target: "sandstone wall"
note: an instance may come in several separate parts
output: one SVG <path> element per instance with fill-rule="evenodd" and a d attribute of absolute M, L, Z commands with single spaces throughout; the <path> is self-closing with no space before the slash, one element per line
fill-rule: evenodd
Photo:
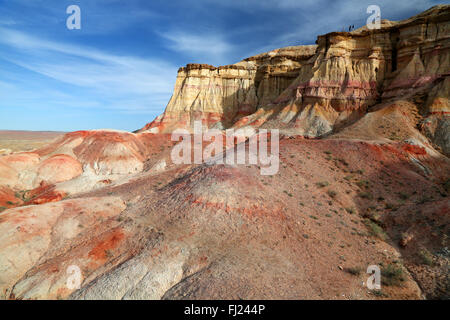
<path fill-rule="evenodd" d="M 194 120 L 201 120 L 208 127 L 215 126 L 219 128 L 231 127 L 237 119 L 255 112 L 259 106 L 269 103 L 285 90 L 298 75 L 301 68 L 308 59 L 314 55 L 316 46 L 299 46 L 279 49 L 249 58 L 233 65 L 223 66 L 217 68 L 209 65 L 201 64 L 190 64 L 179 69 L 173 96 L 171 98 L 164 113 L 143 129 L 155 132 L 166 132 L 181 127 L 191 127 Z"/>
<path fill-rule="evenodd" d="M 380 30 L 369 30 L 365 26 L 352 32 L 334 32 L 319 36 L 315 45 L 287 47 L 254 56 L 232 65 L 217 68 L 209 65 L 191 64 L 179 69 L 174 92 L 163 114 L 141 129 L 153 132 L 170 132 L 176 128 L 191 128 L 194 120 L 201 120 L 205 126 L 220 128 L 251 126 L 283 129 L 287 133 L 316 137 L 336 131 L 361 118 L 375 105 L 400 99 L 417 102 L 423 121 L 423 132 L 448 154 L 448 133 L 442 132 L 447 126 L 449 110 L 448 98 L 450 89 L 448 79 L 450 68 L 449 46 L 450 5 L 437 6 L 409 19 L 398 22 L 383 20 Z"/>

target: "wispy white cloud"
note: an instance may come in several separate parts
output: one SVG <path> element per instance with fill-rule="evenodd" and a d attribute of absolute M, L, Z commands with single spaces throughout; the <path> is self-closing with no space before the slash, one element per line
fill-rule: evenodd
<path fill-rule="evenodd" d="M 96 0 L 94 1 L 88 0 L 66 1 L 56 0 L 15 0 L 13 5 L 0 7 L 0 25 L 11 25 L 3 21 L 11 22 L 11 21 L 24 27 L 31 27 L 39 29 L 42 32 L 46 32 L 50 29 L 54 33 L 56 28 L 61 32 L 65 27 L 65 22 L 67 17 L 66 8 L 70 5 L 75 4 L 79 6 L 81 10 L 82 28 L 79 33 L 85 35 L 97 36 L 100 35 L 107 35 L 113 33 L 127 32 L 129 28 L 139 24 L 142 25 L 152 21 L 159 21 L 166 18 L 164 14 L 140 5 L 140 0 Z M 9 7 L 20 7 L 23 14 L 19 15 Z M 9 14 L 14 15 L 14 20 L 9 19 Z"/>
<path fill-rule="evenodd" d="M 166 32 L 157 33 L 166 40 L 166 47 L 173 51 L 182 53 L 192 57 L 194 60 L 202 60 L 203 62 L 218 65 L 222 64 L 226 59 L 226 55 L 235 49 L 233 45 L 225 39 L 223 34 L 216 32 L 195 33 L 191 33 L 184 31 L 166 31 Z"/>
<path fill-rule="evenodd" d="M 2 59 L 6 60 L 19 66 L 53 79 L 69 84 L 86 88 L 94 101 L 101 99 L 109 102 L 108 107 L 112 109 L 117 108 L 128 112 L 132 110 L 145 110 L 145 105 L 149 109 L 157 109 L 162 110 L 173 89 L 177 67 L 166 61 L 159 59 L 143 59 L 138 57 L 113 55 L 90 47 L 76 46 L 70 44 L 41 39 L 15 30 L 0 28 L 0 44 L 8 48 L 4 52 L 0 49 Z"/>
<path fill-rule="evenodd" d="M 0 25 L 7 26 L 9 26 L 17 24 L 17 22 L 13 19 L 8 18 L 4 18 L 0 20 Z"/>
<path fill-rule="evenodd" d="M 44 124 L 51 124 L 48 114 L 41 114 L 42 110 L 58 110 L 63 114 L 82 114 L 76 122 L 69 119 L 67 123 L 85 126 L 85 116 L 90 118 L 87 126 L 94 128 L 97 124 L 113 121 L 120 126 L 129 113 L 138 115 L 127 119 L 143 124 L 163 110 L 172 93 L 178 66 L 189 62 L 206 63 L 217 65 L 229 64 L 252 55 L 285 46 L 314 43 L 317 35 L 332 31 L 339 31 L 351 24 L 361 26 L 367 18 L 366 9 L 369 4 L 380 5 L 382 18 L 395 19 L 406 18 L 436 4 L 438 0 L 376 0 L 344 0 L 340 1 L 322 0 L 247 0 L 243 1 L 189 0 L 157 1 L 127 0 L 77 0 L 82 12 L 82 30 L 68 31 L 65 26 L 66 7 L 74 1 L 48 0 L 3 1 L 0 8 L 0 117 L 15 118 L 21 126 L 25 111 L 12 117 L 8 113 L 11 109 L 32 111 L 28 115 L 32 123 L 37 119 Z"/>
<path fill-rule="evenodd" d="M 250 10 L 254 11 L 260 9 L 268 10 L 287 9 L 302 9 L 309 8 L 314 5 L 315 6 L 319 6 L 325 1 L 323 0 L 267 0 L 248 0 L 244 1 L 221 1 L 219 5 L 223 6 L 230 7 L 238 8 L 244 10 Z M 205 0 L 210 3 L 215 2 L 214 0 Z"/>
<path fill-rule="evenodd" d="M 317 36 L 323 34 L 334 31 L 345 31 L 351 23 L 360 28 L 364 24 L 369 16 L 366 11 L 367 7 L 371 4 L 375 4 L 379 6 L 381 10 L 381 18 L 394 20 L 408 18 L 414 13 L 418 13 L 431 7 L 436 4 L 436 0 L 418 0 L 402 1 L 380 0 L 375 1 L 369 0 L 362 0 L 357 2 L 350 0 L 335 1 L 331 2 L 323 0 L 302 1 L 290 0 L 249 0 L 244 2 L 237 2 L 231 1 L 221 4 L 225 6 L 230 6 L 244 10 L 252 8 L 252 10 L 264 9 L 287 11 L 291 12 L 291 15 L 286 15 L 286 19 L 289 23 L 289 28 L 280 30 L 278 34 L 268 39 L 267 43 L 249 52 L 249 55 L 252 55 L 285 46 L 305 44 L 313 44 Z"/>

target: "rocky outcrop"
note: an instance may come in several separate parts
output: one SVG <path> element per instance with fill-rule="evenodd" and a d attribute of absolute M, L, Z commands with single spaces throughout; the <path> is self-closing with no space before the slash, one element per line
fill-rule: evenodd
<path fill-rule="evenodd" d="M 254 113 L 258 108 L 270 102 L 283 92 L 298 75 L 302 66 L 308 63 L 308 59 L 314 55 L 316 46 L 297 46 L 278 49 L 246 59 L 236 64 L 216 68 L 210 65 L 198 64 L 189 64 L 185 67 L 179 69 L 173 96 L 170 100 L 164 113 L 142 129 L 152 132 L 169 132 L 177 128 L 190 128 L 195 120 L 201 120 L 206 127 L 228 128 L 241 118 Z"/>
<path fill-rule="evenodd" d="M 410 99 L 419 92 L 436 88 L 440 93 L 432 93 L 438 100 L 431 98 L 427 105 L 428 110 L 424 115 L 448 113 L 448 85 L 445 80 L 449 72 L 449 50 L 448 27 L 450 19 L 450 6 L 438 6 L 410 19 L 397 23 L 384 21 L 380 30 L 368 30 L 364 27 L 353 32 L 336 32 L 317 37 L 318 46 L 316 54 L 312 59 L 312 63 L 302 69 L 299 76 L 265 111 L 248 118 L 247 123 L 261 123 L 269 120 L 273 122 L 272 127 L 284 126 L 288 131 L 314 137 L 328 133 L 340 128 L 360 118 L 374 105 L 394 99 Z"/>
<path fill-rule="evenodd" d="M 59 202 L 8 209 L 0 215 L 0 299 L 300 299 L 380 299 L 360 283 L 367 280 L 366 268 L 375 262 L 401 273 L 400 285 L 383 285 L 383 297 L 394 299 L 419 299 L 421 295 L 419 287 L 403 266 L 398 249 L 383 240 L 384 234 L 378 224 L 366 230 L 364 214 L 380 224 L 392 226 L 390 236 L 394 239 L 406 230 L 415 236 L 406 249 L 421 246 L 426 236 L 435 233 L 431 238 L 436 244 L 444 241 L 448 226 L 441 230 L 440 226 L 448 220 L 448 207 L 431 180 L 420 174 L 420 170 L 407 164 L 410 151 L 423 162 L 420 151 L 393 144 L 381 146 L 359 141 L 322 139 L 312 140 L 297 137 L 280 141 L 281 172 L 269 178 L 262 178 L 256 166 L 199 165 L 143 175 L 137 179 Z M 397 210 L 382 209 L 390 203 L 398 203 L 398 195 L 382 185 L 390 183 L 393 190 L 405 192 L 412 197 Z M 70 285 L 72 267 L 79 268 L 79 289 Z M 436 197 L 440 203 L 417 204 L 424 194 Z M 450 167 L 444 162 L 436 173 L 442 174 Z M 370 190 L 356 182 L 370 180 Z M 372 199 L 358 197 L 363 191 L 371 194 Z M 406 221 L 400 225 L 395 221 L 398 217 Z M 434 278 L 429 275 L 422 284 Z M 353 268 L 354 273 L 346 272 L 347 268 Z M 324 180 L 331 184 L 323 188 Z M 416 212 L 424 209 L 425 216 Z"/>
<path fill-rule="evenodd" d="M 0 216 L 0 300 L 12 294 L 12 297 L 22 295 L 26 299 L 55 299 L 68 294 L 71 290 L 67 288 L 66 274 L 68 267 L 73 264 L 83 268 L 97 268 L 103 265 L 108 259 L 103 256 L 105 250 L 114 249 L 116 242 L 120 242 L 124 237 L 124 232 L 114 226 L 114 218 L 120 214 L 126 207 L 121 198 L 110 197 L 88 198 L 12 209 Z M 88 244 L 79 241 L 86 233 L 86 229 L 89 229 Z M 32 270 L 33 276 L 23 278 L 28 270 Z M 45 268 L 34 268 L 44 261 Z M 106 224 L 98 225 L 100 220 L 107 220 Z M 69 250 L 77 247 L 81 248 L 79 252 Z M 112 226 L 111 230 L 107 229 Z"/>
<path fill-rule="evenodd" d="M 175 92 L 164 113 L 137 133 L 109 130 L 78 131 L 66 134 L 45 147 L 29 152 L 0 156 L 0 299 L 393 299 L 448 298 L 449 171 L 449 135 L 448 29 L 450 6 L 438 6 L 403 22 L 384 21 L 380 30 L 360 29 L 350 33 L 340 32 L 320 36 L 314 46 L 287 47 L 252 57 L 230 66 L 189 65 L 179 70 Z M 281 129 L 284 133 L 278 141 L 279 170 L 274 175 L 261 176 L 261 165 L 218 164 L 214 161 L 176 165 L 170 161 L 174 143 L 169 132 L 179 127 L 190 128 L 195 120 L 201 120 L 204 126 L 220 128 L 263 127 Z M 382 291 L 372 291 L 365 287 L 367 266 L 375 264 L 382 268 Z M 73 282 L 73 270 L 78 270 L 78 287 Z M 249 143 L 242 142 L 243 150 L 250 149 Z M 303 136 L 319 137 L 323 139 L 307 139 Z M 227 157 L 226 151 L 216 157 Z"/>
<path fill-rule="evenodd" d="M 138 174 L 161 159 L 157 157 L 150 161 L 152 151 L 158 150 L 162 154 L 161 150 L 172 145 L 167 136 L 148 133 L 133 134 L 128 132 L 111 130 L 94 130 L 90 131 L 78 131 L 65 134 L 48 145 L 32 152 L 16 153 L 0 157 L 0 208 L 8 208 L 24 204 L 39 204 L 61 200 L 69 194 L 85 191 L 102 187 L 128 175 Z"/>
<path fill-rule="evenodd" d="M 288 47 L 251 57 L 233 65 L 216 68 L 208 65 L 189 65 L 179 70 L 174 93 L 164 113 L 142 129 L 154 132 L 169 132 L 178 127 L 192 127 L 193 120 L 202 120 L 205 126 L 221 128 L 251 126 L 283 129 L 287 133 L 316 137 L 333 132 L 359 119 L 377 104 L 402 98 L 414 101 L 418 95 L 428 94 L 419 106 L 427 136 L 448 155 L 448 135 L 445 131 L 449 111 L 448 98 L 449 87 L 448 76 L 450 71 L 449 46 L 450 6 L 443 5 L 434 7 L 412 18 L 398 22 L 383 20 L 380 29 L 370 30 L 364 27 L 352 32 L 334 32 L 319 36 L 315 46 Z"/>

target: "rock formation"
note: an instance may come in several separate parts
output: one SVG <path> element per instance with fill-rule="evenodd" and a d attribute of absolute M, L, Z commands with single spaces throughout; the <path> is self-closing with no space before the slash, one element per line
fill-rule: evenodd
<path fill-rule="evenodd" d="M 293 79 L 297 77 L 301 69 L 314 54 L 316 46 L 289 47 L 275 50 L 246 59 L 236 64 L 216 68 L 210 65 L 198 64 L 189 64 L 185 67 L 179 69 L 173 96 L 170 100 L 165 112 L 142 129 L 152 132 L 167 132 L 179 127 L 190 128 L 195 120 L 201 120 L 206 127 L 226 128 L 230 127 L 237 121 L 243 117 L 254 113 L 260 107 L 272 101 L 289 86 Z"/>
<path fill-rule="evenodd" d="M 450 6 L 436 6 L 412 18 L 398 22 L 384 21 L 380 30 L 368 30 L 364 27 L 350 32 L 335 32 L 319 36 L 316 45 L 288 47 L 253 56 L 233 65 L 220 67 L 190 64 L 179 70 L 174 92 L 164 113 L 136 133 L 108 130 L 80 131 L 69 133 L 36 150 L 0 156 L 0 299 L 401 299 L 446 298 L 450 297 L 448 236 L 450 229 L 450 194 L 449 51 Z M 271 176 L 260 176 L 260 164 L 236 165 L 209 163 L 175 165 L 170 156 L 174 144 L 169 133 L 180 127 L 191 129 L 197 119 L 207 128 L 276 128 L 282 131 L 279 147 L 280 172 Z M 382 291 L 372 292 L 362 285 L 367 279 L 367 265 L 378 264 L 382 270 Z M 73 265 L 81 271 L 80 288 L 68 285 L 68 272 Z"/>
<path fill-rule="evenodd" d="M 351 32 L 334 32 L 317 37 L 317 46 L 300 46 L 283 48 L 249 58 L 233 65 L 216 68 L 208 65 L 191 64 L 179 70 L 173 95 L 164 113 L 142 129 L 154 132 L 168 132 L 179 127 L 191 127 L 195 119 L 202 120 L 205 126 L 223 128 L 247 126 L 282 128 L 285 133 L 316 137 L 323 136 L 359 119 L 376 105 L 398 99 L 414 100 L 418 105 L 425 134 L 448 155 L 449 151 L 448 120 L 449 109 L 448 96 L 450 89 L 448 77 L 450 66 L 450 42 L 448 29 L 449 13 L 448 6 L 437 6 L 407 20 L 396 22 L 384 20 L 380 29 L 371 31 L 364 27 Z M 423 96 L 421 101 L 417 101 L 417 96 Z"/>

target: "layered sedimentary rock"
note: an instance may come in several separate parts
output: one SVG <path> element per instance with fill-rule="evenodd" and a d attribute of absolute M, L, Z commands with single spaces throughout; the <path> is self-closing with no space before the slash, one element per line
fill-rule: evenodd
<path fill-rule="evenodd" d="M 172 144 L 167 136 L 148 133 L 133 134 L 128 132 L 109 130 L 93 130 L 67 133 L 46 146 L 31 152 L 16 153 L 0 157 L 0 206 L 4 209 L 24 204 L 39 204 L 50 202 L 59 201 L 70 194 L 102 187 L 128 175 L 140 173 L 147 167 L 146 171 L 158 161 L 159 157 L 149 160 L 152 152 L 158 151 L 160 156 L 164 157 L 162 150 Z"/>
<path fill-rule="evenodd" d="M 232 299 L 370 299 L 381 298 L 360 284 L 367 280 L 366 269 L 374 261 L 401 273 L 400 285 L 383 285 L 383 297 L 398 299 L 418 299 L 421 295 L 420 288 L 404 267 L 398 249 L 383 240 L 382 228 L 366 229 L 364 223 L 388 225 L 392 241 L 407 231 L 410 236 L 406 249 L 427 245 L 431 250 L 444 240 L 448 227 L 448 202 L 439 195 L 436 184 L 418 168 L 408 164 L 409 153 L 426 163 L 426 154 L 402 144 L 374 145 L 368 142 L 345 140 L 309 140 L 298 137 L 280 140 L 281 171 L 270 178 L 262 178 L 257 167 L 216 165 L 182 166 L 177 169 L 142 175 L 136 181 L 115 185 L 59 202 L 8 209 L 0 215 L 0 299 Z M 68 285 L 71 265 L 80 269 L 80 290 Z M 398 196 L 393 190 L 407 193 L 411 198 L 398 208 L 382 209 L 390 203 L 397 203 Z M 436 202 L 416 204 L 424 194 L 435 197 Z M 431 172 L 442 176 L 450 165 L 445 163 Z M 433 278 L 430 274 L 420 285 L 433 293 L 430 283 Z M 436 266 L 445 267 L 445 259 L 435 255 Z M 370 180 L 370 189 L 354 182 Z M 372 198 L 358 197 L 361 192 L 370 193 Z M 429 244 L 425 237 L 435 233 Z M 410 252 L 411 262 L 416 252 Z M 331 184 L 323 188 L 324 181 Z M 399 226 L 397 219 L 405 221 Z"/>
<path fill-rule="evenodd" d="M 138 133 L 107 130 L 79 131 L 67 134 L 47 146 L 31 152 L 16 153 L 0 157 L 0 299 L 390 299 L 449 298 L 448 264 L 450 161 L 441 151 L 449 150 L 448 92 L 448 26 L 449 6 L 440 6 L 400 23 L 384 21 L 380 30 L 359 29 L 351 33 L 340 32 L 320 36 L 315 46 L 288 47 L 251 57 L 234 65 L 218 68 L 205 65 L 190 65 L 180 70 L 175 91 L 165 113 Z M 175 165 L 169 162 L 174 143 L 168 133 L 179 127 L 191 128 L 194 120 L 201 120 L 205 126 L 221 128 L 248 126 L 278 128 L 284 131 L 279 140 L 279 169 L 273 176 L 262 176 L 259 165 L 200 163 Z M 378 264 L 382 272 L 382 291 L 371 291 L 365 286 L 367 265 Z M 72 266 L 80 270 L 80 288 L 70 285 Z M 306 139 L 302 136 L 324 137 L 320 139 Z"/>
<path fill-rule="evenodd" d="M 108 230 L 114 218 L 124 210 L 126 206 L 120 198 L 110 197 L 101 198 L 88 198 L 21 208 L 12 209 L 0 216 L 0 226 L 0 297 L 11 294 L 12 285 L 19 282 L 15 287 L 15 295 L 23 292 L 25 298 L 55 299 L 64 295 L 69 291 L 65 277 L 67 269 L 71 264 L 75 264 L 81 268 L 97 268 L 107 261 L 103 256 L 105 249 L 113 249 L 116 243 L 121 241 L 125 234 L 119 229 Z M 48 267 L 50 263 L 54 263 L 51 268 L 39 273 L 40 268 L 34 269 L 35 266 L 40 264 L 44 261 L 48 261 L 44 264 Z M 88 243 L 79 242 L 89 227 L 90 233 Z M 35 274 L 20 281 L 31 268 Z M 82 248 L 83 252 L 69 251 L 74 247 Z M 98 225 L 100 220 L 107 220 L 108 224 Z M 42 283 L 38 276 L 44 277 Z"/>
<path fill-rule="evenodd" d="M 189 64 L 185 67 L 179 69 L 173 95 L 168 104 L 165 112 L 142 129 L 154 132 L 169 132 L 176 128 L 191 128 L 195 120 L 200 120 L 204 125 L 209 127 L 226 128 L 231 126 L 241 117 L 252 114 L 261 106 L 270 102 L 286 89 L 298 75 L 301 68 L 315 52 L 316 46 L 305 46 L 289 47 L 275 50 L 246 59 L 236 64 L 216 68 L 210 65 L 198 64 Z"/>
<path fill-rule="evenodd" d="M 245 119 L 247 123 L 262 123 L 268 119 L 274 122 L 273 127 L 284 126 L 292 132 L 310 136 L 319 136 L 330 132 L 358 119 L 366 113 L 370 107 L 388 100 L 411 98 L 415 93 L 433 88 L 438 92 L 430 94 L 441 98 L 436 101 L 430 96 L 424 115 L 448 113 L 448 84 L 445 80 L 449 72 L 449 48 L 448 29 L 450 18 L 450 11 L 448 5 L 431 9 L 413 18 L 397 23 L 385 20 L 379 30 L 369 30 L 365 27 L 353 32 L 336 32 L 317 37 L 318 47 L 312 63 L 302 69 L 298 78 L 267 108 L 268 112 L 263 112 Z"/>
<path fill-rule="evenodd" d="M 419 107 L 425 132 L 445 153 L 449 154 L 448 119 L 449 108 L 448 99 L 450 88 L 447 80 L 450 70 L 450 41 L 449 36 L 450 6 L 436 6 L 412 18 L 398 22 L 383 20 L 380 29 L 370 30 L 364 27 L 352 32 L 334 32 L 317 37 L 316 46 L 306 46 L 288 47 L 251 57 L 233 65 L 216 68 L 208 65 L 189 65 L 179 71 L 174 93 L 164 113 L 142 129 L 154 132 L 169 132 L 175 128 L 184 127 L 191 128 L 194 120 L 202 120 L 205 126 L 222 128 L 247 126 L 281 128 L 286 132 L 312 137 L 322 136 L 341 128 L 362 117 L 373 105 L 401 98 L 417 102 L 417 95 L 424 95 Z"/>

